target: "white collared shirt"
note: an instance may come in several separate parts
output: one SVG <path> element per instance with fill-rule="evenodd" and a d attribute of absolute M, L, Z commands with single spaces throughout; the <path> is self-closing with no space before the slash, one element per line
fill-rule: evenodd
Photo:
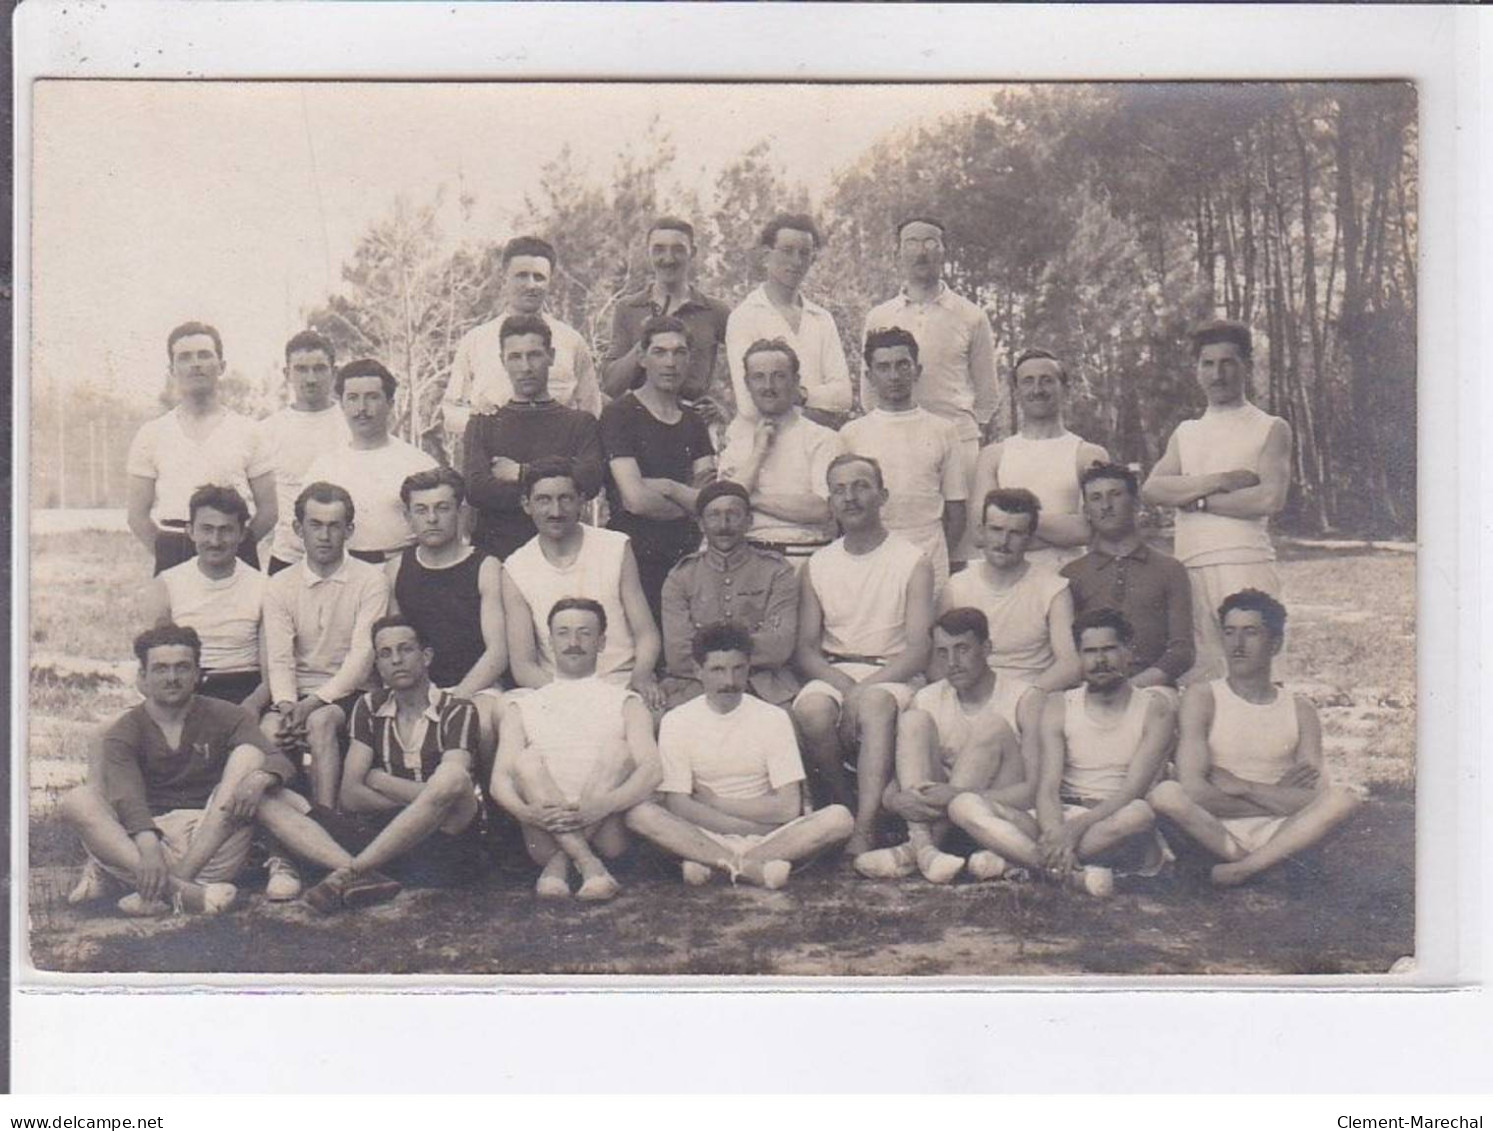
<path fill-rule="evenodd" d="M 273 702 L 295 701 L 313 692 L 329 704 L 367 686 L 373 667 L 372 625 L 387 612 L 389 592 L 383 569 L 346 555 L 342 563 L 330 576 L 320 577 L 305 560 L 272 576 L 265 585 L 264 614 L 271 694 Z"/>
<path fill-rule="evenodd" d="M 800 361 L 800 384 L 809 407 L 831 412 L 848 413 L 853 405 L 852 382 L 836 323 L 828 310 L 806 298 L 801 298 L 802 316 L 799 329 L 794 331 L 768 297 L 763 286 L 755 288 L 732 312 L 726 325 L 726 347 L 738 417 L 754 421 L 758 415 L 745 384 L 744 353 L 758 339 L 782 338 L 792 346 Z"/>

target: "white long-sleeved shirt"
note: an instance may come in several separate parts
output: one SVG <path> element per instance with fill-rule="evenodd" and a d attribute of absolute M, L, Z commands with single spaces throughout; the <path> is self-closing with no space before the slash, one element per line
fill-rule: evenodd
<path fill-rule="evenodd" d="M 726 330 L 726 347 L 738 417 L 754 421 L 758 415 L 745 384 L 744 353 L 756 340 L 782 338 L 793 348 L 800 361 L 800 384 L 807 406 L 829 412 L 847 413 L 854 406 L 851 377 L 837 327 L 829 310 L 803 297 L 800 327 L 795 332 L 768 297 L 763 286 L 758 286 L 729 315 Z"/>
<path fill-rule="evenodd" d="M 383 570 L 347 555 L 331 576 L 319 577 L 305 560 L 270 577 L 265 587 L 264 618 L 272 702 L 295 701 L 311 693 L 330 703 L 367 687 L 373 666 L 372 625 L 388 611 L 389 587 Z"/>

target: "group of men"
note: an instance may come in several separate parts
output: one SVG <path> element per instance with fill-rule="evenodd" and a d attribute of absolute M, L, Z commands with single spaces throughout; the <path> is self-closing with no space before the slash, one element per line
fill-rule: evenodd
<path fill-rule="evenodd" d="M 1119 869 L 1154 875 L 1171 856 L 1160 829 L 1213 855 L 1215 883 L 1238 884 L 1321 839 L 1353 811 L 1353 794 L 1326 781 L 1316 710 L 1272 680 L 1286 625 L 1267 525 L 1289 490 L 1290 429 L 1248 402 L 1251 334 L 1239 323 L 1209 323 L 1192 339 L 1206 412 L 1180 426 L 1146 481 L 1064 425 L 1069 373 L 1045 350 L 1022 352 L 1011 373 L 1018 427 L 997 441 L 995 351 L 987 316 L 944 283 L 945 229 L 919 216 L 896 228 L 902 289 L 866 316 L 859 407 L 833 316 L 801 293 L 821 241 L 809 216 L 780 215 L 761 233 L 765 281 L 733 310 L 693 287 L 694 232 L 686 221 L 661 217 L 647 234 L 652 283 L 616 302 L 611 346 L 597 367 L 581 334 L 543 310 L 557 256 L 549 242 L 524 236 L 504 248 L 504 309 L 459 343 L 445 396 L 448 466 L 389 432 L 399 381 L 373 358 L 337 365 L 332 342 L 308 330 L 286 343 L 289 406 L 257 425 L 220 404 L 223 344 L 213 327 L 187 322 L 166 343 L 177 407 L 141 428 L 128 458 L 130 528 L 155 557 L 145 631 L 134 641 L 143 701 L 106 730 L 88 779 L 62 801 L 90 856 L 73 900 L 116 895 L 127 914 L 225 910 L 256 845 L 265 859 L 267 896 L 333 911 L 391 898 L 404 883 L 461 883 L 480 871 L 482 826 L 515 820 L 546 898 L 611 899 L 619 885 L 607 864 L 639 836 L 679 859 L 683 880 L 783 886 L 795 865 L 839 847 L 863 877 L 950 880 L 1036 873 L 1104 896 Z M 1137 523 L 1140 500 L 1177 509 L 1175 559 L 1147 543 Z M 604 491 L 604 525 L 583 522 L 588 504 Z M 263 574 L 256 544 L 272 537 Z"/>

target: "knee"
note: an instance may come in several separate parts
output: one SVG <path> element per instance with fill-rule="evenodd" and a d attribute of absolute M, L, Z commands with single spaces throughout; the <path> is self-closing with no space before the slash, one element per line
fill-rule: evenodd
<path fill-rule="evenodd" d="M 445 804 L 454 803 L 473 791 L 473 778 L 462 766 L 450 765 L 440 765 L 426 783 L 425 790 L 435 801 Z"/>
<path fill-rule="evenodd" d="M 1135 799 L 1123 806 L 1116 815 L 1125 831 L 1129 833 L 1139 833 L 1151 828 L 1155 821 L 1155 813 L 1145 800 Z"/>
<path fill-rule="evenodd" d="M 1329 786 L 1324 795 L 1325 803 L 1335 822 L 1341 822 L 1353 815 L 1362 805 L 1361 799 L 1355 794 L 1341 786 Z"/>
<path fill-rule="evenodd" d="M 804 702 L 794 706 L 792 713 L 795 720 L 806 735 L 812 738 L 818 738 L 834 733 L 838 724 L 839 706 L 825 696 L 813 696 Z"/>
<path fill-rule="evenodd" d="M 236 778 L 263 767 L 265 759 L 264 752 L 251 744 L 243 744 L 232 750 L 225 764 L 223 778 Z"/>
<path fill-rule="evenodd" d="M 1168 816 L 1173 816 L 1189 804 L 1189 798 L 1181 784 L 1173 780 L 1164 780 L 1153 787 L 1146 800 L 1156 813 Z"/>
<path fill-rule="evenodd" d="M 663 811 L 659 805 L 651 801 L 644 801 L 629 809 L 623 816 L 623 823 L 627 829 L 645 836 L 654 830 Z"/>
<path fill-rule="evenodd" d="M 861 701 L 858 711 L 858 718 L 863 728 L 868 727 L 896 725 L 898 712 L 898 706 L 894 697 L 889 693 L 881 691 L 870 691 Z"/>
<path fill-rule="evenodd" d="M 307 721 L 307 732 L 310 742 L 336 742 L 340 723 L 340 711 L 329 707 L 322 707 L 312 712 Z"/>
<path fill-rule="evenodd" d="M 835 804 L 820 811 L 826 832 L 837 839 L 848 839 L 854 831 L 854 818 L 847 806 Z"/>
<path fill-rule="evenodd" d="M 968 824 L 989 812 L 988 806 L 977 793 L 967 792 L 955 796 L 949 804 L 947 811 L 950 820 L 961 828 L 967 828 Z"/>
<path fill-rule="evenodd" d="M 103 799 L 102 794 L 92 784 L 81 784 L 70 790 L 60 798 L 58 808 L 61 816 L 68 824 L 76 826 L 84 822 L 91 811 L 95 811 Z"/>

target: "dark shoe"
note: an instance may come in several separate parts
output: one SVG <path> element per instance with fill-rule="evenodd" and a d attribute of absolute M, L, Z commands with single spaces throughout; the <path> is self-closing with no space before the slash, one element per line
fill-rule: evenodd
<path fill-rule="evenodd" d="M 341 903 L 344 908 L 354 909 L 392 900 L 401 890 L 400 882 L 376 870 L 354 874 L 346 883 L 342 892 Z"/>
<path fill-rule="evenodd" d="M 332 871 L 318 883 L 305 891 L 302 899 L 321 914 L 331 914 L 345 908 L 344 897 L 347 888 L 353 879 L 353 873 L 347 868 Z"/>

